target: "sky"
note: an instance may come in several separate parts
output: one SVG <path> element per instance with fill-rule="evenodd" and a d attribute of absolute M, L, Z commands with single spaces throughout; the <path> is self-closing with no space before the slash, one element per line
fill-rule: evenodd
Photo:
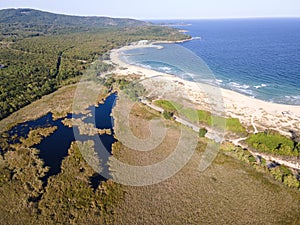
<path fill-rule="evenodd" d="M 11 8 L 32 8 L 57 13 L 73 15 L 96 16 L 101 16 L 120 17 L 142 19 L 186 19 L 209 18 L 237 18 L 260 17 L 300 17 L 300 0 L 146 0 L 80 0 L 0 0 L 0 9 Z"/>

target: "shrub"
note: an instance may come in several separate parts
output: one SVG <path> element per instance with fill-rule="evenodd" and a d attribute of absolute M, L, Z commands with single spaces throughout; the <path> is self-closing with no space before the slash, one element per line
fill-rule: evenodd
<path fill-rule="evenodd" d="M 168 111 L 164 110 L 163 114 L 164 118 L 169 120 L 173 117 L 173 113 Z"/>
<path fill-rule="evenodd" d="M 199 137 L 205 137 L 206 133 L 207 133 L 207 129 L 205 128 L 200 128 L 199 133 Z"/>
<path fill-rule="evenodd" d="M 297 148 L 297 145 L 290 139 L 289 138 L 279 134 L 279 133 L 273 131 L 271 132 L 267 131 L 269 132 L 265 132 L 249 135 L 251 136 L 247 139 L 247 143 L 258 150 L 264 152 L 271 153 L 276 155 L 289 156 L 299 156 L 299 152 Z"/>

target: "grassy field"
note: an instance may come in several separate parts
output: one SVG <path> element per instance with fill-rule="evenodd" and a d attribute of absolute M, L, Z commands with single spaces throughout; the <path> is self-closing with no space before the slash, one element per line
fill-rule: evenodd
<path fill-rule="evenodd" d="M 205 149 L 206 143 L 205 139 L 200 139 L 196 152 L 188 164 L 174 176 L 160 183 L 141 187 L 123 186 L 125 193 L 124 200 L 116 206 L 114 217 L 115 224 L 300 224 L 300 194 L 295 190 L 287 188 L 279 182 L 275 181 L 272 177 L 265 173 L 257 171 L 252 167 L 241 161 L 220 153 L 212 165 L 204 172 L 200 172 L 198 168 L 201 157 Z M 170 154 L 180 134 L 179 130 L 175 125 L 169 124 L 170 128 L 162 144 L 157 148 L 146 153 L 134 151 L 119 143 L 114 148 L 114 155 L 124 162 L 134 165 L 150 165 L 160 161 Z M 131 113 L 131 130 L 141 138 L 146 138 L 150 135 L 149 130 L 145 128 L 146 119 L 155 116 L 150 112 L 143 111 L 141 107 L 136 107 Z"/>

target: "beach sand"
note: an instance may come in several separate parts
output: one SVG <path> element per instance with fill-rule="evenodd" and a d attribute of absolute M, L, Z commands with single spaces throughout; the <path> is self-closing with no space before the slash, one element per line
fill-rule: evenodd
<path fill-rule="evenodd" d="M 246 96 L 236 92 L 206 84 L 202 84 L 184 80 L 173 75 L 159 72 L 150 69 L 144 68 L 134 65 L 130 65 L 120 59 L 123 51 L 136 48 L 147 47 L 153 47 L 153 44 L 135 44 L 137 45 L 126 46 L 119 49 L 115 49 L 111 51 L 111 62 L 116 65 L 115 73 L 118 75 L 124 75 L 137 74 L 148 81 L 142 84 L 146 84 L 147 88 L 164 91 L 167 88 L 178 95 L 185 95 L 187 99 L 195 104 L 196 108 L 215 112 L 217 114 L 222 114 L 228 116 L 226 117 L 238 118 L 241 122 L 248 130 L 250 132 L 259 131 L 263 131 L 266 129 L 273 129 L 278 131 L 284 135 L 291 136 L 291 131 L 298 133 L 300 132 L 300 106 L 278 104 L 264 101 Z M 156 97 L 163 98 L 162 93 L 156 93 Z"/>

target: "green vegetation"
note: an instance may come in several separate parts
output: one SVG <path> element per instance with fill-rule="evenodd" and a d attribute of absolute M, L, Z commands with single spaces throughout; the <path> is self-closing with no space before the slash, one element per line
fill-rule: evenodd
<path fill-rule="evenodd" d="M 38 158 L 38 149 L 25 147 L 25 143 L 19 146 L 13 151 L 8 151 L 4 154 L 4 158 L 0 157 L 0 197 L 1 195 L 0 208 L 1 215 L 0 224 L 101 224 L 112 224 L 112 216 L 114 213 L 114 206 L 121 200 L 123 193 L 121 186 L 110 181 L 103 182 L 94 190 L 90 182 L 90 178 L 95 174 L 94 170 L 85 162 L 77 145 L 83 146 L 83 154 L 87 156 L 87 161 L 93 165 L 98 165 L 98 160 L 91 141 L 81 142 L 72 143 L 68 155 L 63 161 L 61 166 L 62 172 L 55 176 L 49 178 L 47 186 L 43 187 L 42 179 L 48 170 L 44 165 L 42 160 Z M 43 133 L 46 132 L 39 130 Z"/>
<path fill-rule="evenodd" d="M 18 10 L 0 10 L 0 24 L 1 28 L 0 37 L 0 63 L 6 67 L 0 69 L 0 119 L 7 117 L 10 114 L 47 94 L 52 92 L 65 85 L 76 83 L 92 62 L 98 59 L 107 59 L 107 54 L 110 50 L 142 39 L 155 40 L 173 40 L 184 39 L 186 36 L 171 28 L 151 26 L 143 22 L 139 21 L 123 19 L 99 18 L 73 17 L 59 15 L 46 13 L 33 10 Z M 112 66 L 101 62 L 94 70 L 95 74 L 99 74 L 111 70 Z M 144 25 L 139 28 L 138 25 Z"/>
<path fill-rule="evenodd" d="M 175 113 L 176 113 L 182 109 L 182 105 L 172 101 L 166 100 L 157 100 L 153 103 L 156 105 L 164 109 L 165 110 Z"/>
<path fill-rule="evenodd" d="M 163 117 L 168 120 L 172 119 L 173 115 L 173 113 L 165 110 L 163 112 Z"/>
<path fill-rule="evenodd" d="M 257 165 L 257 162 L 254 156 L 247 150 L 245 150 L 240 147 L 234 145 L 230 143 L 227 142 L 221 145 L 221 150 L 226 153 L 226 154 L 243 162 L 249 164 L 253 165 Z M 264 163 L 263 165 L 265 166 L 266 164 Z"/>
<path fill-rule="evenodd" d="M 205 138 L 200 138 L 196 153 L 182 170 L 160 183 L 143 187 L 135 187 L 119 185 L 110 180 L 103 182 L 95 189 L 91 184 L 91 177 L 96 176 L 95 171 L 90 165 L 99 170 L 99 160 L 92 141 L 74 142 L 70 146 L 68 155 L 62 162 L 60 173 L 49 178 L 47 185 L 43 181 L 48 170 L 39 156 L 39 150 L 31 147 L 55 131 L 56 127 L 45 127 L 29 131 L 28 138 L 21 138 L 20 144 L 8 145 L 9 133 L 1 133 L 0 146 L 4 150 L 0 156 L 0 224 L 159 224 L 163 223 L 196 224 L 206 223 L 243 224 L 254 224 L 276 223 L 298 224 L 300 208 L 298 192 L 285 188 L 277 182 L 270 181 L 260 174 L 220 153 L 213 165 L 199 176 L 198 166 L 206 145 Z M 14 13 L 2 15 L 0 10 L 1 37 L 0 50 L 0 63 L 8 66 L 0 71 L 0 119 L 21 107 L 64 85 L 76 82 L 92 61 L 98 58 L 107 59 L 107 50 L 140 39 L 165 39 L 181 37 L 173 29 L 149 26 L 140 28 L 123 26 L 100 28 L 90 19 L 82 18 L 73 23 L 63 16 L 54 17 L 58 24 L 47 25 L 52 15 L 43 14 L 45 21 L 33 24 L 40 14 L 30 10 L 12 11 L 24 16 L 31 15 L 30 20 L 26 19 L 7 25 L 3 25 L 16 17 Z M 16 123 L 39 117 L 49 112 L 53 112 L 56 119 L 72 111 L 72 100 L 77 86 L 71 85 L 39 100 L 1 121 L 0 126 L 1 131 Z M 116 157 L 125 163 L 132 165 L 151 165 L 166 159 L 176 147 L 181 134 L 176 126 L 170 126 L 165 139 L 155 150 L 147 152 L 139 152 L 129 149 L 120 142 L 115 142 L 113 151 Z M 287 186 L 299 189 L 299 182 L 288 168 L 284 167 L 267 168 L 264 160 L 260 166 L 249 152 L 237 147 L 227 147 L 227 153 L 244 162 L 254 166 L 257 170 L 270 172 L 274 177 Z M 133 107 L 130 117 L 133 133 L 142 138 L 147 138 L 151 133 L 145 127 L 145 120 L 150 120 L 159 116 L 156 111 L 147 109 L 141 104 L 137 104 Z M 197 116 L 195 121 L 210 125 L 218 124 L 220 117 L 214 117 L 209 112 L 189 109 L 163 100 L 160 104 L 164 106 L 165 111 L 176 115 L 176 110 L 191 119 Z M 105 92 L 116 87 L 125 91 L 131 80 L 108 76 L 108 79 L 96 79 L 106 86 Z M 243 133 L 244 129 L 237 119 L 227 118 L 227 130 Z M 87 72 L 95 73 L 108 72 L 112 66 L 100 62 Z M 128 95 L 135 98 L 143 94 L 143 87 L 137 85 L 129 89 Z M 98 86 L 93 86 L 87 79 L 86 84 L 89 88 L 98 90 Z M 236 212 L 234 217 L 228 217 L 229 212 Z M 103 97 L 106 93 L 100 93 L 99 98 Z M 199 208 L 199 202 L 206 206 Z M 92 23 L 94 27 L 84 26 Z M 86 132 L 91 132 L 87 125 Z M 294 144 L 298 150 L 299 145 Z M 66 120 L 66 125 L 71 123 Z M 235 209 L 241 209 L 240 213 Z M 118 21 L 109 20 L 113 23 Z"/>
<path fill-rule="evenodd" d="M 199 173 L 199 163 L 202 159 L 207 143 L 206 138 L 199 138 L 199 142 L 196 152 L 185 166 L 171 177 L 157 184 L 139 187 L 127 186 L 122 186 L 126 194 L 116 207 L 114 215 L 114 224 L 221 224 L 299 224 L 300 218 L 300 196 L 298 191 L 287 187 L 276 181 L 265 172 L 257 171 L 249 165 L 224 154 L 219 154 L 210 167 L 203 172 Z M 162 143 L 153 150 L 145 152 L 135 151 L 118 142 L 114 144 L 113 151 L 114 156 L 121 161 L 130 165 L 146 166 L 161 162 L 174 152 L 180 136 L 180 129 L 176 126 L 170 126 Z M 131 110 L 131 123 L 135 125 L 131 127 L 133 134 L 140 138 L 147 139 L 149 132 L 145 127 L 145 123 L 139 123 L 140 118 L 150 120 L 151 116 L 144 116 L 151 113 L 140 109 L 148 107 L 141 105 Z M 252 162 L 256 161 L 254 157 L 245 153 L 243 157 Z M 233 216 L 228 216 L 231 212 L 235 212 Z M 115 171 L 113 164 L 110 171 Z M 135 174 L 128 174 L 129 177 Z"/>
<path fill-rule="evenodd" d="M 68 115 L 66 114 L 72 112 L 72 108 L 73 100 L 76 89 L 76 85 L 70 85 L 61 88 L 55 92 L 51 94 L 47 95 L 31 104 L 19 110 L 15 113 L 11 115 L 0 121 L 0 133 L 8 130 L 17 124 L 25 122 L 25 121 L 34 120 L 45 115 L 51 111 L 54 119 L 62 118 Z M 81 105 L 88 107 L 87 103 Z M 0 143 L 1 145 L 1 140 Z"/>
<path fill-rule="evenodd" d="M 226 129 L 229 131 L 237 133 L 241 133 L 245 134 L 246 132 L 246 130 L 240 122 L 239 119 L 235 118 L 226 118 Z"/>
<path fill-rule="evenodd" d="M 139 101 L 139 97 L 144 96 L 146 91 L 143 85 L 139 83 L 130 83 L 127 85 L 126 86 L 121 84 L 120 87 L 121 88 L 122 88 L 126 96 L 128 96 L 129 99 L 133 101 Z"/>
<path fill-rule="evenodd" d="M 38 150 L 31 148 L 21 148 L 15 151 L 10 151 L 5 154 L 5 159 L 1 157 L 0 170 L 0 197 L 1 195 L 0 208 L 1 215 L 0 222 L 2 224 L 30 224 L 35 223 L 36 219 L 34 215 L 38 215 L 38 210 L 36 202 L 43 190 L 43 183 L 41 180 L 45 175 L 48 169 L 43 167 L 43 163 L 41 159 L 38 158 Z"/>
<path fill-rule="evenodd" d="M 268 131 L 260 133 L 255 134 L 251 134 L 247 140 L 247 143 L 251 146 L 259 151 L 267 153 L 269 153 L 282 156 L 299 156 L 300 154 L 300 144 L 295 142 L 289 138 L 286 137 L 282 135 L 275 131 L 269 130 Z"/>
<path fill-rule="evenodd" d="M 270 175 L 275 179 L 287 186 L 293 188 L 300 190 L 300 180 L 297 179 L 296 175 L 293 174 L 291 170 L 287 167 L 283 165 L 278 166 L 269 168 L 264 159 L 260 159 L 260 163 L 256 160 L 254 156 L 248 151 L 229 143 L 226 143 L 222 145 L 221 150 L 227 154 L 228 155 L 250 165 L 256 169 L 258 171 L 262 172 L 266 172 Z"/>
<path fill-rule="evenodd" d="M 130 19 L 119 19 L 104 17 L 84 17 L 63 15 L 50 13 L 31 9 L 6 9 L 4 10 L 0 10 L 0 22 L 2 30 L 3 35 L 5 39 L 10 38 L 13 40 L 17 39 L 21 36 L 22 37 L 30 37 L 47 35 L 56 34 L 61 34 L 73 32 L 84 32 L 89 31 L 93 29 L 99 29 L 105 27 L 122 27 L 145 26 L 150 24 L 142 21 Z"/>
<path fill-rule="evenodd" d="M 41 211 L 39 218 L 47 223 L 54 224 L 64 224 L 68 223 L 75 224 L 96 224 L 111 223 L 111 217 L 113 213 L 113 206 L 119 201 L 123 194 L 119 185 L 109 181 L 101 185 L 95 190 L 91 187 L 89 179 L 94 174 L 94 170 L 85 162 L 77 145 L 86 145 L 90 152 L 90 143 L 72 143 L 70 148 L 68 157 L 65 158 L 62 163 L 62 172 L 56 176 L 51 177 L 49 181 L 50 185 L 47 186 L 38 206 Z M 95 159 L 88 159 L 93 162 Z"/>
<path fill-rule="evenodd" d="M 203 128 L 200 128 L 199 133 L 199 137 L 205 137 L 206 133 L 207 133 L 207 129 Z"/>
<path fill-rule="evenodd" d="M 105 87 L 109 90 L 114 90 L 121 91 L 131 100 L 136 102 L 140 100 L 139 98 L 145 95 L 146 91 L 144 87 L 141 83 L 137 82 L 138 78 L 134 75 L 131 75 L 124 78 L 122 75 L 122 78 L 113 75 L 109 75 L 105 77 L 107 78 L 103 78 L 102 82 L 104 86 Z"/>
<path fill-rule="evenodd" d="M 192 122 L 198 122 L 204 124 L 208 126 L 221 127 L 225 126 L 226 130 L 231 132 L 245 134 L 246 130 L 237 118 L 224 118 L 219 116 L 213 115 L 209 112 L 204 110 L 197 110 L 190 108 L 185 108 L 180 104 L 172 101 L 166 100 L 158 100 L 154 102 L 154 104 L 164 109 L 177 115 L 183 116 L 187 119 Z"/>
<path fill-rule="evenodd" d="M 43 187 L 43 178 L 48 170 L 38 156 L 39 151 L 35 149 L 19 145 L 12 151 L 6 151 L 0 159 L 0 209 L 1 215 L 0 224 L 156 224 L 165 222 L 185 224 L 187 220 L 194 225 L 209 221 L 213 224 L 217 223 L 221 220 L 228 224 L 244 224 L 248 223 L 265 224 L 266 220 L 279 225 L 283 221 L 289 224 L 298 224 L 300 207 L 299 203 L 300 199 L 298 192 L 290 188 L 286 188 L 274 179 L 269 179 L 262 167 L 255 163 L 255 159 L 241 149 L 241 156 L 265 173 L 260 173 L 250 167 L 222 154 L 218 155 L 213 165 L 199 176 L 198 166 L 206 146 L 206 138 L 200 138 L 196 152 L 188 164 L 172 177 L 158 184 L 141 187 L 135 187 L 120 185 L 110 181 L 102 182 L 97 188 L 93 189 L 90 179 L 96 174 L 83 158 L 82 153 L 90 164 L 96 167 L 99 163 L 91 141 L 72 143 L 67 157 L 63 160 L 60 173 L 49 178 L 47 185 Z M 117 141 L 113 150 L 114 156 L 126 163 L 133 165 L 151 165 L 167 158 L 176 147 L 180 132 L 177 126 L 171 126 L 162 144 L 152 151 L 142 152 L 131 150 Z M 74 90 L 74 85 L 61 89 L 21 110 L 19 117 L 12 115 L 6 119 L 14 118 L 16 122 L 27 113 L 32 117 L 36 116 L 35 110 L 43 112 L 41 106 L 47 106 L 46 111 L 53 110 L 59 100 L 65 99 L 67 102 L 60 102 L 63 112 L 73 102 L 69 100 Z M 133 132 L 137 137 L 146 138 L 150 135 L 141 120 L 149 120 L 161 116 L 156 111 L 149 109 L 138 103 L 132 109 L 130 116 Z M 284 171 L 284 183 L 288 186 L 294 187 L 295 180 L 291 172 Z M 233 211 L 240 207 L 243 212 L 232 218 L 228 218 L 228 213 Z M 50 130 L 40 129 L 40 134 L 32 135 L 33 139 L 37 136 L 48 133 Z M 199 202 L 207 207 L 199 209 Z M 7 134 L 3 133 L 2 138 L 7 139 Z M 244 210 L 251 212 L 245 215 Z M 79 150 L 78 145 L 82 148 L 83 152 Z"/>
<path fill-rule="evenodd" d="M 208 125 L 212 125 L 212 117 L 211 113 L 203 110 L 198 110 L 198 118 L 200 119 L 198 119 L 200 123 L 203 123 Z"/>

